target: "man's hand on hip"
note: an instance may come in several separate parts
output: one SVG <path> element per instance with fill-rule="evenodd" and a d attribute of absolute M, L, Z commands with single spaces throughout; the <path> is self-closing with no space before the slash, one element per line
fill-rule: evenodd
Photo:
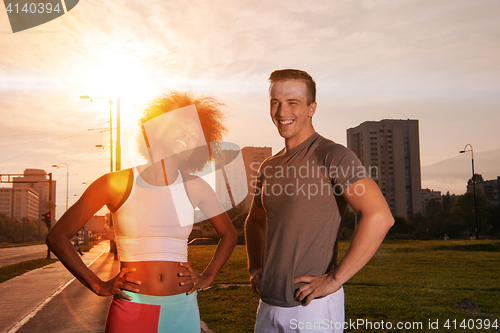
<path fill-rule="evenodd" d="M 341 286 L 330 274 L 326 274 L 319 276 L 315 277 L 309 276 L 304 276 L 294 279 L 294 284 L 303 282 L 308 283 L 301 287 L 296 291 L 295 296 L 295 300 L 302 302 L 306 306 L 310 304 L 312 300 L 318 297 L 326 296 L 335 292 L 339 290 Z"/>
<path fill-rule="evenodd" d="M 254 294 L 258 296 L 259 294 L 261 280 L 262 274 L 262 269 L 260 269 L 256 271 L 251 275 L 250 279 L 252 291 L 254 292 Z"/>

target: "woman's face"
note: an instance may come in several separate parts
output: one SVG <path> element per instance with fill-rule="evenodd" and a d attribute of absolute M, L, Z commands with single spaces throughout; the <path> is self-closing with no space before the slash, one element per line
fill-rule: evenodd
<path fill-rule="evenodd" d="M 172 158 L 184 160 L 188 158 L 193 152 L 195 148 L 206 144 L 203 133 L 195 106 L 193 105 L 163 114 L 143 123 L 143 127 L 145 138 L 149 143 L 151 155 L 153 161 L 159 161 L 166 158 Z"/>
<path fill-rule="evenodd" d="M 164 138 L 160 139 L 173 154 L 177 154 L 189 151 L 190 152 L 197 147 L 202 135 L 200 126 L 195 120 L 188 118 L 173 117 L 170 122 L 169 126 L 165 127 L 164 134 Z"/>

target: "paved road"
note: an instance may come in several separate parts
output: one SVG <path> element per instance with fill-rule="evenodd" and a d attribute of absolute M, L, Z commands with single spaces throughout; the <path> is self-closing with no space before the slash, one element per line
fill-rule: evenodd
<path fill-rule="evenodd" d="M 32 315 L 36 315 L 32 312 L 45 303 L 50 305 L 54 293 L 59 290 L 70 281 L 73 277 L 60 262 L 59 262 L 31 271 L 7 281 L 0 283 L 0 314 L 0 333 L 7 332 L 26 317 Z M 82 257 L 87 266 L 95 260 L 94 264 L 97 266 L 99 261 L 106 257 L 109 246 L 109 242 L 103 242 Z M 94 268 L 92 264 L 91 268 Z"/>
<path fill-rule="evenodd" d="M 34 245 L 30 246 L 26 246 L 7 248 L 0 248 L 0 267 L 3 266 L 13 264 L 24 261 L 41 258 L 46 258 L 47 252 L 47 245 Z"/>
<path fill-rule="evenodd" d="M 103 332 L 108 308 L 111 301 L 111 297 L 99 297 L 90 291 L 79 282 L 75 280 L 59 294 L 55 297 L 41 310 L 30 320 L 19 329 L 16 333 L 30 333 L 34 332 L 47 333 L 51 332 L 68 333 Z M 115 275 L 119 270 L 118 261 L 113 261 L 113 254 L 108 253 L 104 253 L 91 267 L 94 272 L 103 279 L 108 279 Z"/>
<path fill-rule="evenodd" d="M 35 332 L 39 333 L 60 332 L 64 333 L 97 332 L 103 332 L 108 308 L 111 301 L 111 297 L 98 297 L 76 280 L 70 283 L 72 276 L 59 261 L 48 266 L 32 271 L 0 284 L 0 333 L 30 333 Z M 109 243 L 103 242 L 81 257 L 88 266 L 92 262 L 91 268 L 101 279 L 108 279 L 116 274 L 119 269 L 119 263 L 113 259 L 113 255 L 108 253 Z M 202 322 L 203 328 L 201 332 L 210 332 Z M 67 285 L 58 294 L 56 291 Z"/>

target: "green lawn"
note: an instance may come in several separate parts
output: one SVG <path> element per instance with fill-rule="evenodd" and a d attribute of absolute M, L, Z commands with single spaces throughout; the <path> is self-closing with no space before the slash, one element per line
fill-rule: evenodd
<path fill-rule="evenodd" d="M 45 241 L 35 241 L 37 242 L 21 243 L 12 243 L 0 242 L 0 248 L 5 248 L 18 247 L 36 245 L 45 244 Z"/>
<path fill-rule="evenodd" d="M 0 283 L 13 278 L 17 276 L 21 275 L 29 271 L 49 265 L 57 261 L 57 259 L 36 259 L 9 265 L 4 266 L 0 267 Z"/>
<path fill-rule="evenodd" d="M 500 241 L 389 241 L 385 242 L 371 261 L 344 286 L 346 297 L 346 321 L 366 320 L 376 325 L 384 321 L 385 325 L 389 322 L 393 325 L 393 329 L 367 329 L 367 324 L 360 325 L 349 331 L 398 332 L 404 331 L 459 332 L 500 332 L 499 328 L 476 329 L 481 324 L 492 323 L 496 320 L 500 328 Z M 249 286 L 234 286 L 227 288 L 218 288 L 216 284 L 247 284 L 245 246 L 237 246 L 230 259 L 214 282 L 216 288 L 199 292 L 199 300 L 201 317 L 214 332 L 253 332 L 253 328 L 258 300 L 252 293 Z M 216 246 L 189 246 L 190 263 L 199 271 L 207 264 Z M 412 325 L 415 329 L 399 330 L 395 328 L 398 322 L 408 325 Z M 439 329 L 429 330 L 429 320 L 434 323 L 438 320 Z M 340 245 L 341 257 L 347 249 L 348 243 L 343 241 Z M 449 318 L 449 329 L 443 326 Z M 462 329 L 460 323 L 466 325 Z"/>

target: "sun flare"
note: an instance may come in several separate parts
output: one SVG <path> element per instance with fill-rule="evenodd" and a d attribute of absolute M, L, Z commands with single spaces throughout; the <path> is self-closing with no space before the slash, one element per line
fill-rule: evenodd
<path fill-rule="evenodd" d="M 147 102 L 156 96 L 161 92 L 161 88 L 159 84 L 155 83 L 154 73 L 153 69 L 146 66 L 137 58 L 131 55 L 103 53 L 97 56 L 94 65 L 89 69 L 85 71 L 84 80 L 84 84 L 96 94 L 92 97 L 106 98 L 110 97 L 113 102 L 113 107 L 116 109 L 117 97 L 120 96 L 120 107 L 122 126 L 127 127 L 136 125 L 141 112 Z"/>

